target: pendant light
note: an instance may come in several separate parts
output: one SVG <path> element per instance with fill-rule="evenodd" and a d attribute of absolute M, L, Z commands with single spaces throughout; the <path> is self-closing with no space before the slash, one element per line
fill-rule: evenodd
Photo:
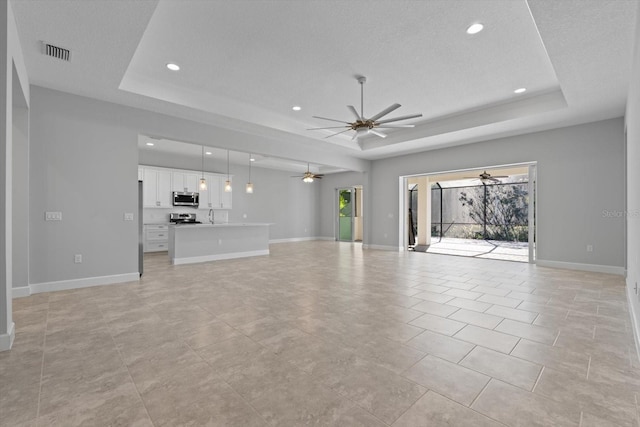
<path fill-rule="evenodd" d="M 227 150 L 227 181 L 226 179 L 225 184 L 224 191 L 227 192 L 232 192 L 232 188 L 230 179 L 229 170 L 229 150 Z"/>
<path fill-rule="evenodd" d="M 250 153 L 249 158 L 249 179 L 246 185 L 246 193 L 249 194 L 253 194 L 253 189 L 254 191 L 253 185 L 251 181 L 251 170 L 252 164 L 251 166 L 252 160 L 252 156 Z"/>
<path fill-rule="evenodd" d="M 202 191 L 206 191 L 207 189 L 207 184 L 206 180 L 204 176 L 204 146 L 202 146 L 202 176 L 200 180 L 199 187 L 200 190 Z"/>

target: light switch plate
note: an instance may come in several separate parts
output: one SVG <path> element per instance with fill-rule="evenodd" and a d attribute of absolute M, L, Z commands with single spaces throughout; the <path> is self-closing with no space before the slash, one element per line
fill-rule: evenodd
<path fill-rule="evenodd" d="M 133 221 L 134 219 L 134 214 L 132 213 L 124 213 L 124 221 Z"/>
<path fill-rule="evenodd" d="M 48 221 L 61 221 L 62 219 L 62 212 L 45 212 L 45 220 Z"/>

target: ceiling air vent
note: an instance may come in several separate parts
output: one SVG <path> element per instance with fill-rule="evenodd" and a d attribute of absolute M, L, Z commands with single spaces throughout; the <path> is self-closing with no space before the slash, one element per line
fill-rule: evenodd
<path fill-rule="evenodd" d="M 42 42 L 43 54 L 49 56 L 62 60 L 66 61 L 70 61 L 71 51 L 67 49 L 60 47 L 44 42 Z"/>

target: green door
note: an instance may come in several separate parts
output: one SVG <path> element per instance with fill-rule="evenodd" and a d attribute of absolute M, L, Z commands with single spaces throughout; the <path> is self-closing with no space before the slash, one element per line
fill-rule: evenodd
<path fill-rule="evenodd" d="M 351 188 L 338 189 L 338 241 L 353 241 L 353 228 L 354 206 L 354 199 L 355 189 Z"/>

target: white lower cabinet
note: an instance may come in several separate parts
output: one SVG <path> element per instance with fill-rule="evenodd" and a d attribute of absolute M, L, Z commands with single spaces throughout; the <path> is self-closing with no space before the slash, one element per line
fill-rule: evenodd
<path fill-rule="evenodd" d="M 148 224 L 144 226 L 144 252 L 149 252 L 168 251 L 168 225 L 164 224 Z"/>

